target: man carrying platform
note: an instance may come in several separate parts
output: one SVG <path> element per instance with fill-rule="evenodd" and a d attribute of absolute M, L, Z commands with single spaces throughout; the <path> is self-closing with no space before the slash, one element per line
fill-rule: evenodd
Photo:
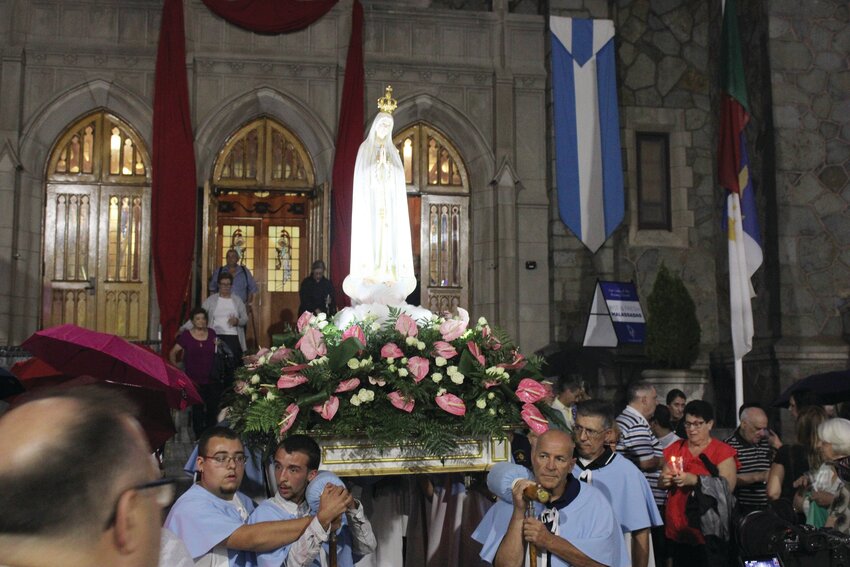
<path fill-rule="evenodd" d="M 542 567 L 597 566 L 620 566 L 628 563 L 623 547 L 623 537 L 611 506 L 599 490 L 576 479 L 571 473 L 575 464 L 573 440 L 569 434 L 556 430 L 549 430 L 538 438 L 533 454 L 534 481 L 522 476 L 513 482 L 511 492 L 512 504 L 501 499 L 490 509 L 473 534 L 473 538 L 482 544 L 481 558 L 497 567 L 520 567 L 525 565 L 525 543 L 533 544 L 537 551 L 537 564 Z M 524 489 L 535 482 L 551 494 L 547 505 L 535 504 L 534 517 L 526 517 L 527 503 L 523 496 Z"/>

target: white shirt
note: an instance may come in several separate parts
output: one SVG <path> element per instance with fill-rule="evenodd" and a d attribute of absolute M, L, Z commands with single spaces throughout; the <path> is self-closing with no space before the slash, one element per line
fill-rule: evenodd
<path fill-rule="evenodd" d="M 214 313 L 212 313 L 212 326 L 218 335 L 237 335 L 237 327 L 229 324 L 229 317 L 238 317 L 236 306 L 232 297 L 224 298 L 219 296 Z"/>

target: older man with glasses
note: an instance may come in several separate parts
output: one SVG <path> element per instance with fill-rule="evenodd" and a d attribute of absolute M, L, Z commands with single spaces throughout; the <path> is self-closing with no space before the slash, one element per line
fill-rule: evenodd
<path fill-rule="evenodd" d="M 48 395 L 28 402 L 6 413 L 0 423 L 0 565 L 83 567 L 97 565 L 120 567 L 155 567 L 159 561 L 161 511 L 172 502 L 174 491 L 173 480 L 161 478 L 147 441 L 128 401 L 115 393 L 96 387 L 87 387 L 55 390 Z"/>
<path fill-rule="evenodd" d="M 759 407 L 751 406 L 743 409 L 740 415 L 740 425 L 725 442 L 736 449 L 740 466 L 737 472 L 737 480 L 735 492 L 740 513 L 744 514 L 766 508 L 767 504 L 766 484 L 770 467 L 774 459 L 775 453 L 783 444 L 776 434 L 769 429 L 767 414 Z"/>
<path fill-rule="evenodd" d="M 165 526 L 181 538 L 192 556 L 196 566 L 211 567 L 242 567 L 254 560 L 250 552 L 266 552 L 282 547 L 298 539 L 312 520 L 312 516 L 290 520 L 245 524 L 254 507 L 250 499 L 238 490 L 243 479 L 246 456 L 243 445 L 236 432 L 226 427 L 217 426 L 206 431 L 199 441 L 196 468 L 200 475 L 200 480 L 177 500 L 166 519 Z"/>
<path fill-rule="evenodd" d="M 611 451 L 608 445 L 613 432 L 614 410 L 610 404 L 601 400 L 588 400 L 577 404 L 574 431 L 577 457 L 573 476 L 601 490 L 611 505 L 626 539 L 627 549 L 630 549 L 632 567 L 647 567 L 650 563 L 654 565 L 650 545 L 650 528 L 664 524 L 655 502 L 650 485 L 639 469 L 626 458 Z"/>

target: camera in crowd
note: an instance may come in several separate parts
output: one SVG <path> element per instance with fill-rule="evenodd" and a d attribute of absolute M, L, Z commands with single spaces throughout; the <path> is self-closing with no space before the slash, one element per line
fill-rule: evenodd
<path fill-rule="evenodd" d="M 793 510 L 779 510 L 771 508 L 763 511 L 752 512 L 739 520 L 737 533 L 741 567 L 850 567 L 850 536 L 828 528 L 817 529 L 810 526 L 797 523 Z"/>

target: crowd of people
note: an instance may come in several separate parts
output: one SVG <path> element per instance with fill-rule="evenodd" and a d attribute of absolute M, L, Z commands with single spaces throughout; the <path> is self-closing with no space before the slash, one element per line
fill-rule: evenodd
<path fill-rule="evenodd" d="M 222 366 L 222 355 L 239 365 L 246 350 L 245 329 L 258 288 L 234 250 L 229 252 L 226 265 L 214 272 L 210 296 L 192 312 L 169 356 L 196 383 L 205 403 L 192 407 L 192 422 L 198 443 L 190 464 L 196 480 L 174 503 L 175 479 L 162 478 L 131 407 L 119 395 L 93 388 L 52 391 L 16 408 L 0 419 L 0 511 L 0 566 L 53 565 L 57 556 L 67 565 L 190 566 L 400 567 L 404 565 L 522 567 L 534 556 L 539 566 L 590 565 L 680 567 L 736 564 L 735 519 L 784 504 L 805 524 L 850 535 L 850 421 L 835 416 L 804 391 L 791 396 L 789 411 L 796 422 L 796 443 L 784 443 L 769 426 L 768 414 L 755 403 L 739 408 L 739 426 L 723 442 L 711 434 L 716 422 L 713 407 L 704 400 L 688 400 L 683 390 L 671 389 L 660 405 L 658 389 L 643 380 L 628 385 L 624 408 L 618 412 L 609 400 L 593 398 L 587 383 L 577 377 L 552 380 L 550 430 L 540 435 L 518 430 L 512 434 L 513 462 L 497 465 L 482 483 L 454 474 L 345 482 L 320 467 L 321 448 L 313 438 L 297 434 L 284 437 L 267 463 L 246 448 L 237 433 L 220 423 L 222 393 L 232 383 L 234 367 Z M 318 260 L 302 285 L 301 305 L 315 313 L 333 308 L 333 287 L 324 276 L 324 264 Z M 529 495 L 529 488 L 546 490 L 547 497 Z M 262 492 L 264 474 L 271 485 L 271 495 Z M 245 495 L 250 480 L 261 488 Z"/>

